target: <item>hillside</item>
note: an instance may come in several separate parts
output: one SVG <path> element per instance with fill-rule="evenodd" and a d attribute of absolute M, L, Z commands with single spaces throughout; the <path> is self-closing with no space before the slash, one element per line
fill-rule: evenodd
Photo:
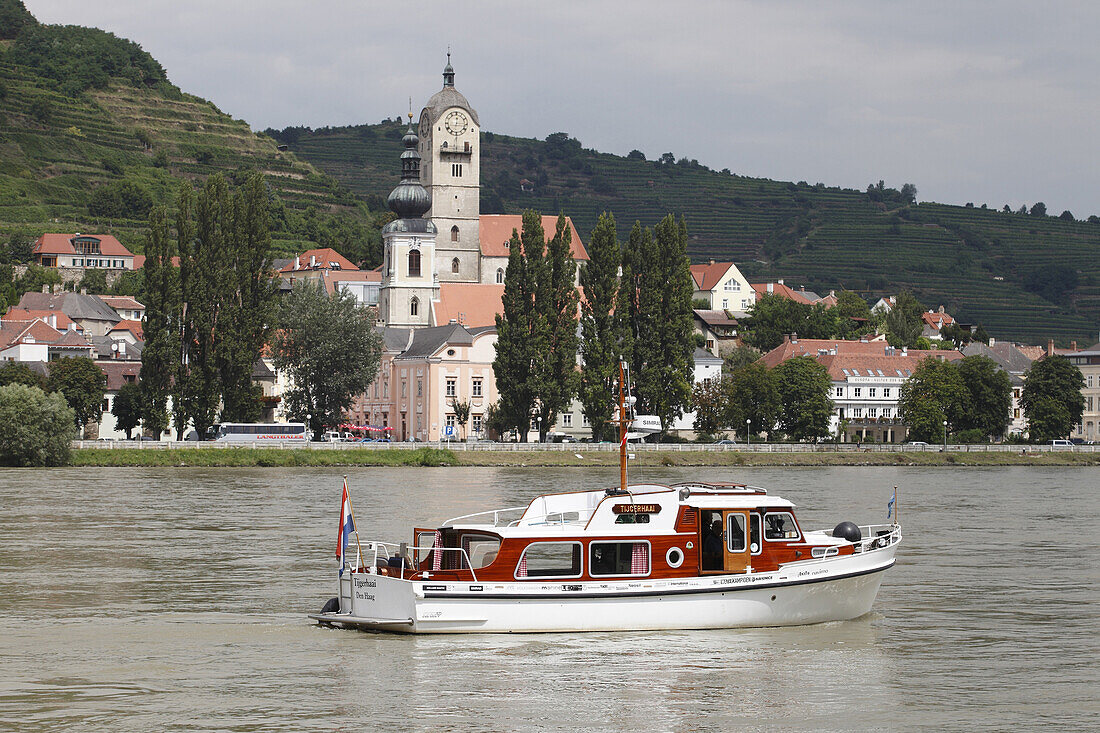
<path fill-rule="evenodd" d="M 733 259 L 752 280 L 783 278 L 823 294 L 832 289 L 852 288 L 871 300 L 907 287 L 929 308 L 941 305 L 964 322 L 982 324 L 995 336 L 1033 342 L 1095 342 L 1100 324 L 1100 218 L 1083 222 L 1053 217 L 911 201 L 913 196 L 885 187 L 870 192 L 739 176 L 665 154 L 660 161 L 646 161 L 638 152 L 624 157 L 583 149 L 580 143 L 558 132 L 543 141 L 482 132 L 482 213 L 516 213 L 526 208 L 571 214 L 582 233 L 591 230 L 600 211 L 611 210 L 624 229 L 637 220 L 651 226 L 668 212 L 687 217 L 690 237 L 689 252 L 693 260 Z M 302 127 L 270 132 L 296 153 L 370 201 L 380 201 L 395 184 L 394 161 L 400 151 L 401 123 L 388 123 L 314 130 Z"/>
<path fill-rule="evenodd" d="M 27 241 L 46 231 L 112 233 L 135 252 L 141 252 L 148 209 L 153 203 L 172 203 L 181 180 L 199 183 L 218 170 L 239 181 L 250 169 L 263 172 L 272 192 L 273 240 L 277 253 L 290 253 L 314 246 L 333 246 L 354 260 L 375 261 L 380 251 L 377 216 L 347 188 L 289 152 L 279 150 L 274 140 L 225 114 L 212 103 L 182 92 L 171 84 L 163 68 L 137 45 L 99 30 L 72 26 L 42 26 L 28 15 L 18 0 L 0 0 L 0 19 L 6 20 L 0 39 L 0 242 Z"/>

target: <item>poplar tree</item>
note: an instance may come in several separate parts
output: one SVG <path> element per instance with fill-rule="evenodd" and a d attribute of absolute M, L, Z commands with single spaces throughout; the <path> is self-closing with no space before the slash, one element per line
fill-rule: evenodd
<path fill-rule="evenodd" d="M 168 429 L 169 419 L 167 404 L 179 357 L 179 275 L 171 260 L 173 251 L 167 214 L 165 207 L 155 207 L 151 213 L 145 251 L 143 302 L 146 306 L 143 321 L 145 344 L 142 353 L 141 388 L 141 419 L 144 427 L 156 440 Z"/>
<path fill-rule="evenodd" d="M 542 366 L 545 328 L 543 321 L 535 309 L 536 292 L 542 267 L 543 233 L 540 217 L 532 210 L 523 213 L 522 234 L 514 230 L 509 245 L 509 262 L 505 273 L 504 292 L 502 296 L 502 313 L 496 316 L 497 339 L 496 354 L 493 364 L 499 396 L 499 413 L 501 422 L 515 429 L 521 442 L 526 442 L 537 385 L 536 378 Z"/>
<path fill-rule="evenodd" d="M 581 320 L 581 350 L 583 361 L 580 392 L 584 413 L 590 423 L 593 440 L 600 441 L 614 434 L 611 424 L 616 397 L 614 387 L 618 372 L 619 348 L 619 333 L 613 313 L 619 292 L 618 271 L 622 261 L 622 254 L 617 237 L 615 220 L 612 214 L 604 212 L 600 216 L 589 241 L 589 260 L 580 270 L 580 283 L 584 293 Z"/>
<path fill-rule="evenodd" d="M 264 345 L 272 319 L 274 291 L 270 269 L 270 238 L 267 194 L 261 174 L 252 173 L 244 187 L 233 195 L 230 220 L 221 224 L 227 230 L 225 264 L 219 271 L 217 298 L 223 302 L 217 316 L 218 325 L 214 337 L 213 347 L 222 393 L 222 420 L 229 422 L 253 422 L 259 419 L 261 412 L 259 387 L 252 383 L 253 367 Z"/>
<path fill-rule="evenodd" d="M 536 319 L 544 325 L 544 347 L 541 353 L 541 368 L 536 378 L 535 400 L 540 419 L 540 440 L 544 439 L 559 412 L 568 405 L 577 391 L 579 375 L 576 370 L 578 303 L 579 298 L 575 287 L 576 265 L 572 255 L 571 233 L 564 215 L 560 213 L 556 223 L 554 236 L 549 242 L 540 268 L 543 281 L 536 289 Z"/>

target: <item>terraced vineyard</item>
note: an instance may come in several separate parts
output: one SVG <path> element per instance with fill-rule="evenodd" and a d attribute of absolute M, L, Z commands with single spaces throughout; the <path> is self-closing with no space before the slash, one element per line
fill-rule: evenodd
<path fill-rule="evenodd" d="M 671 164 L 623 157 L 575 148 L 563 153 L 560 144 L 482 132 L 482 213 L 516 213 L 530 207 L 547 213 L 562 210 L 573 217 L 582 232 L 590 231 L 601 211 L 613 210 L 623 230 L 636 220 L 651 226 L 668 212 L 688 218 L 689 252 L 694 261 L 733 260 L 753 280 L 779 278 L 821 292 L 842 288 L 855 289 L 870 300 L 908 288 L 928 307 L 942 306 L 965 323 L 982 323 L 993 336 L 1030 342 L 1095 343 L 1100 325 L 1100 220 L 1085 222 L 931 203 L 882 203 L 857 190 L 744 177 L 710 170 L 690 160 Z M 394 123 L 285 132 L 281 136 L 293 151 L 366 198 L 385 197 L 394 184 L 403 125 Z M 1043 297 L 1024 288 L 1035 272 L 1060 264 L 1075 272 L 1078 285 L 1057 297 Z"/>

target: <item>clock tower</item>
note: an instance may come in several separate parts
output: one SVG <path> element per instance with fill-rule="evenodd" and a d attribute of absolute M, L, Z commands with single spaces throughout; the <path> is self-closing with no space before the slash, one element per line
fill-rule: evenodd
<path fill-rule="evenodd" d="M 422 177 L 430 197 L 431 206 L 427 216 L 434 223 L 438 233 L 435 245 L 435 271 L 442 282 L 478 282 L 480 274 L 479 220 L 480 154 L 479 122 L 477 114 L 466 99 L 454 86 L 454 72 L 448 52 L 448 61 L 443 73 L 444 87 L 429 99 L 421 114 L 419 122 L 419 152 L 426 165 Z"/>

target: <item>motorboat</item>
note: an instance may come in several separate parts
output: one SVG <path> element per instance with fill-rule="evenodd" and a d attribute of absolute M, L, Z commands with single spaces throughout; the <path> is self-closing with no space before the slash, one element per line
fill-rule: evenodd
<path fill-rule="evenodd" d="M 669 485 L 627 482 L 626 437 L 634 420 L 622 387 L 620 391 L 621 483 L 613 488 L 544 494 L 525 505 L 452 518 L 435 527 L 414 528 L 410 542 L 360 541 L 355 530 L 346 481 L 341 519 L 338 595 L 310 617 L 325 625 L 403 633 L 504 633 L 698 629 L 800 625 L 852 619 L 870 613 L 885 572 L 893 566 L 901 537 L 900 522 L 859 526 L 845 520 L 831 529 L 804 529 L 795 516 L 795 504 L 758 487 L 738 483 L 686 482 Z"/>

